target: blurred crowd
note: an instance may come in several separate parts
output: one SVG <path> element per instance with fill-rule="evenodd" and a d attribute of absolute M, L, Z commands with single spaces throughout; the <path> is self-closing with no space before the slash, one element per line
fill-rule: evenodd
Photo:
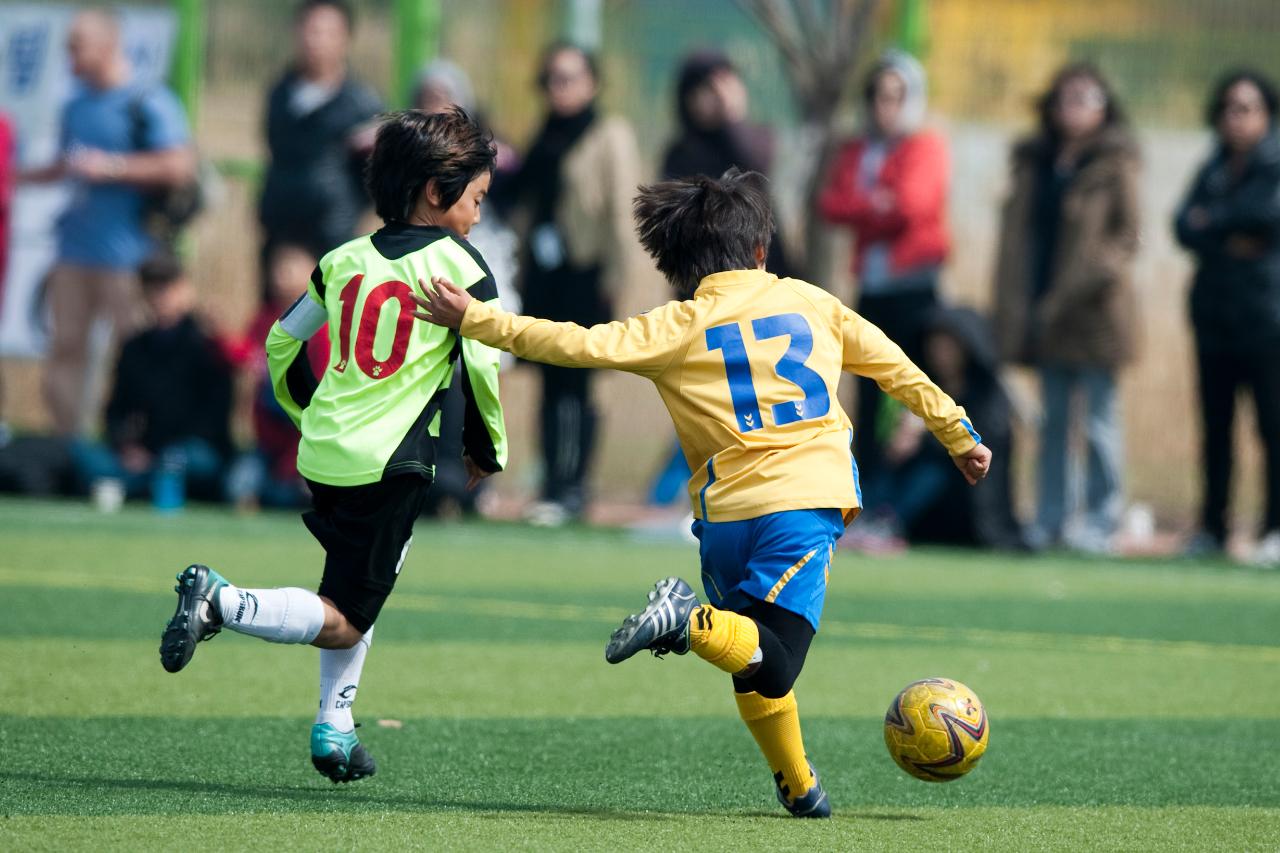
<path fill-rule="evenodd" d="M 1001 463 L 982 487 L 968 490 L 919 421 L 864 379 L 856 387 L 856 452 L 867 506 L 848 543 L 870 551 L 896 551 L 909 542 L 963 543 L 1013 550 L 1113 551 L 1125 503 L 1124 433 L 1117 378 L 1143 351 L 1133 269 L 1142 229 L 1138 200 L 1142 155 L 1118 94 L 1092 64 L 1070 64 L 1058 71 L 1037 101 L 1034 129 L 1011 147 L 989 316 L 943 299 L 938 283 L 952 251 L 947 219 L 950 167 L 947 138 L 929 125 L 926 74 L 913 56 L 892 50 L 872 66 L 861 89 L 861 132 L 838 146 L 826 169 L 815 215 L 851 235 L 856 310 L 883 329 L 966 409 Z M 64 109 L 61 153 L 52 164 L 15 175 L 18 181 L 71 180 L 76 189 L 58 230 L 58 257 L 45 285 L 52 332 L 42 391 L 58 441 L 0 452 L 0 481 L 52 453 L 74 472 L 75 487 L 107 509 L 136 496 L 170 511 L 192 496 L 253 506 L 301 506 L 308 498 L 295 466 L 297 435 L 271 394 L 261 345 L 273 320 L 303 292 L 319 256 L 355 236 L 368 206 L 360 175 L 384 104 L 347 64 L 355 20 L 343 0 L 304 0 L 295 9 L 292 57 L 266 96 L 265 143 L 270 156 L 260 194 L 260 309 L 244 330 L 224 329 L 197 313 L 194 290 L 175 252 L 175 238 L 198 210 L 200 171 L 183 108 L 170 90 L 133 85 L 115 19 L 100 10 L 78 15 L 67 48 L 80 88 Z M 675 132 L 655 172 L 648 170 L 627 120 L 601 110 L 597 57 L 572 43 L 554 43 L 532 71 L 546 116 L 523 151 L 501 138 L 490 208 L 471 238 L 496 272 L 505 304 L 536 316 L 590 324 L 612 320 L 639 250 L 630 224 L 633 189 L 654 176 L 718 175 L 732 166 L 769 174 L 775 150 L 770 130 L 749 121 L 750 93 L 732 61 L 716 50 L 693 52 L 674 74 Z M 1205 479 L 1198 525 L 1183 547 L 1196 557 L 1223 552 L 1227 543 L 1235 413 L 1242 393 L 1252 396 L 1265 455 L 1265 508 L 1251 560 L 1280 566 L 1280 145 L 1277 90 L 1266 76 L 1248 69 L 1229 72 L 1211 88 L 1205 120 L 1216 142 L 1170 222 L 1196 266 L 1190 301 L 1203 446 L 1199 460 L 1170 460 Z M 556 526 L 586 513 L 599 424 L 591 373 L 538 365 L 541 491 L 525 512 L 530 522 Z M 475 511 L 460 459 L 460 402 L 446 403 L 434 512 Z M 414 106 L 434 112 L 456 103 L 482 118 L 485 110 L 461 67 L 436 59 L 418 77 Z M 653 504 L 682 501 L 689 470 L 673 436 L 671 453 L 654 463 Z M 1038 436 L 1028 478 L 1035 483 L 1034 513 L 1022 520 L 1014 502 L 1015 437 Z M 118 342 L 106 382 L 87 345 L 91 325 L 108 319 Z M 249 388 L 253 447 L 237 447 L 230 428 L 237 388 Z M 13 130 L 0 121 L 0 212 L 8 218 Z M 776 238 L 766 265 L 779 276 L 805 276 Z M 1038 401 L 1017 393 L 1008 376 L 1026 368 L 1038 379 Z M 308 348 L 317 374 L 327 366 L 327 331 Z M 1195 429 L 1170 412 L 1169 430 Z"/>

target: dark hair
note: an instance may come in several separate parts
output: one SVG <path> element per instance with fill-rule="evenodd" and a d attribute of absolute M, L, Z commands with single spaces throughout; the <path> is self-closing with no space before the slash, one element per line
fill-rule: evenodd
<path fill-rule="evenodd" d="M 354 31 L 355 19 L 354 8 L 348 0 L 302 0 L 295 9 L 293 18 L 295 25 L 299 23 L 312 12 L 320 8 L 330 8 L 338 12 L 344 20 L 348 32 Z"/>
<path fill-rule="evenodd" d="M 634 203 L 634 214 L 641 243 L 681 298 L 691 298 L 702 278 L 719 271 L 757 268 L 756 251 L 762 247 L 767 254 L 774 227 L 766 177 L 756 171 L 742 172 L 734 166 L 717 179 L 704 176 L 664 181 L 642 187 Z"/>
<path fill-rule="evenodd" d="M 538 87 L 545 90 L 549 82 L 549 66 L 553 58 L 557 55 L 564 52 L 571 52 L 579 54 L 583 59 L 594 82 L 599 83 L 600 79 L 598 60 L 595 53 L 573 42 L 566 40 L 557 40 L 548 45 L 544 50 L 540 59 L 537 80 Z"/>
<path fill-rule="evenodd" d="M 739 74 L 738 70 L 724 53 L 713 49 L 706 49 L 693 52 L 686 56 L 677 75 L 676 96 L 676 104 L 678 117 L 683 127 L 690 128 L 694 125 L 687 101 L 692 93 L 709 82 L 718 74 L 724 73 Z"/>
<path fill-rule="evenodd" d="M 185 274 L 181 262 L 175 254 L 168 250 L 159 250 L 144 261 L 139 268 L 138 273 L 140 286 L 144 293 L 162 290 L 182 279 Z"/>
<path fill-rule="evenodd" d="M 481 173 L 494 169 L 496 151 L 492 136 L 462 108 L 455 106 L 443 112 L 430 114 L 419 110 L 405 110 L 385 115 L 378 129 L 375 144 L 366 166 L 365 183 L 378 215 L 386 222 L 408 221 L 429 181 L 435 180 L 442 206 L 448 208 L 458 201 L 468 184 Z"/>
<path fill-rule="evenodd" d="M 1118 100 L 1114 91 L 1098 67 L 1091 62 L 1075 62 L 1062 67 L 1054 76 L 1048 88 L 1039 98 L 1036 103 L 1036 109 L 1042 134 L 1051 140 L 1057 141 L 1058 133 L 1055 127 L 1053 114 L 1062 90 L 1069 81 L 1077 79 L 1086 79 L 1096 84 L 1101 90 L 1105 101 L 1103 127 L 1119 126 L 1127 123 L 1127 117 Z"/>
<path fill-rule="evenodd" d="M 1268 124 L 1274 126 L 1277 120 L 1277 112 L 1280 108 L 1280 96 L 1273 81 L 1259 70 L 1245 67 L 1231 70 L 1219 78 L 1211 93 L 1206 110 L 1206 122 L 1215 128 L 1225 108 L 1227 94 L 1230 89 L 1242 82 L 1250 83 L 1258 89 L 1268 112 Z"/>

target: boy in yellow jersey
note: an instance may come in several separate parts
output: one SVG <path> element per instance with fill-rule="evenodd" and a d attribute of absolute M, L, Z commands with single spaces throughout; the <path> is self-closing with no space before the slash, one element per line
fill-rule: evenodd
<path fill-rule="evenodd" d="M 459 330 L 461 335 L 534 361 L 573 367 L 607 367 L 635 373 L 653 380 L 670 413 L 693 474 L 689 487 L 700 548 L 705 605 L 679 577 L 659 581 L 642 613 L 628 617 L 607 643 L 606 660 L 615 664 L 646 648 L 656 654 L 692 652 L 732 676 L 739 711 L 774 773 L 778 799 L 794 816 L 829 817 L 831 805 L 804 751 L 793 689 L 820 618 L 835 542 L 862 505 L 857 469 L 851 453 L 852 425 L 835 398 L 841 371 L 867 376 L 926 422 L 971 485 L 986 475 L 991 455 L 961 409 L 926 377 L 885 334 L 826 292 L 802 281 L 778 278 L 762 268 L 774 224 L 762 176 L 730 170 L 723 177 L 668 181 L 642 189 L 634 208 L 641 240 L 680 298 L 638 317 L 588 328 L 509 314 L 438 277 L 422 290 L 417 317 Z"/>

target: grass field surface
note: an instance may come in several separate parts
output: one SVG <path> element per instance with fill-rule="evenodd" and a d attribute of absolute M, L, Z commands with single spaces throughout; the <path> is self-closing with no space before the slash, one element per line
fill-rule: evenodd
<path fill-rule="evenodd" d="M 795 822 L 776 805 L 769 774 L 736 714 L 727 677 L 694 658 L 638 658 L 613 668 L 602 661 L 605 638 L 659 576 L 698 574 L 692 546 L 635 542 L 624 533 L 589 530 L 538 531 L 500 523 L 418 527 L 416 543 L 378 627 L 355 708 L 362 739 L 380 763 L 376 778 L 335 788 L 309 766 L 307 740 L 317 691 L 315 649 L 274 646 L 226 632 L 201 647 L 187 671 L 170 676 L 158 665 L 157 638 L 173 607 L 173 575 L 190 561 L 205 561 L 244 586 L 315 585 L 323 555 L 293 514 L 241 518 L 202 509 L 163 520 L 140 508 L 107 518 L 75 504 L 0 502 L 0 850 L 408 850 L 1278 850 L 1280 835 L 1280 576 L 1217 564 L 1116 562 L 921 551 L 894 560 L 838 555 L 822 627 L 797 690 L 808 748 L 829 790 L 836 816 L 828 822 Z M 943 786 L 918 782 L 896 769 L 884 750 L 880 722 L 891 697 L 907 682 L 936 674 L 960 679 L 984 700 L 993 726 L 988 754 L 970 777 Z"/>

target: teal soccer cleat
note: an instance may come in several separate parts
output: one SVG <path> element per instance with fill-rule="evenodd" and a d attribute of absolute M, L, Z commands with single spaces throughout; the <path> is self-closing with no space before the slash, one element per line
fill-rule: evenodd
<path fill-rule="evenodd" d="M 671 577 L 658 582 L 648 596 L 647 605 L 641 613 L 630 615 L 611 636 L 605 651 L 606 661 L 614 664 L 624 661 L 643 649 L 649 649 L 656 656 L 672 653 L 683 655 L 689 651 L 689 623 L 692 612 L 701 605 L 691 587 L 680 578 Z"/>
<path fill-rule="evenodd" d="M 802 796 L 793 799 L 789 795 L 781 773 L 775 773 L 776 794 L 779 801 L 793 816 L 801 818 L 830 818 L 831 808 L 827 794 L 816 771 L 810 761 L 809 768 L 814 780 L 813 786 Z"/>
<path fill-rule="evenodd" d="M 198 643 L 215 635 L 221 630 L 222 619 L 217 600 L 218 591 L 228 584 L 219 574 L 206 566 L 196 564 L 188 567 L 177 576 L 178 584 L 175 589 L 178 595 L 178 603 L 174 614 L 164 629 L 160 650 L 161 663 L 166 671 L 175 673 L 183 669 L 191 659 Z"/>
<path fill-rule="evenodd" d="M 316 770 L 336 784 L 355 781 L 376 774 L 376 764 L 372 757 L 359 742 L 354 732 L 340 732 L 330 723 L 314 724 L 311 731 L 311 759 Z"/>

